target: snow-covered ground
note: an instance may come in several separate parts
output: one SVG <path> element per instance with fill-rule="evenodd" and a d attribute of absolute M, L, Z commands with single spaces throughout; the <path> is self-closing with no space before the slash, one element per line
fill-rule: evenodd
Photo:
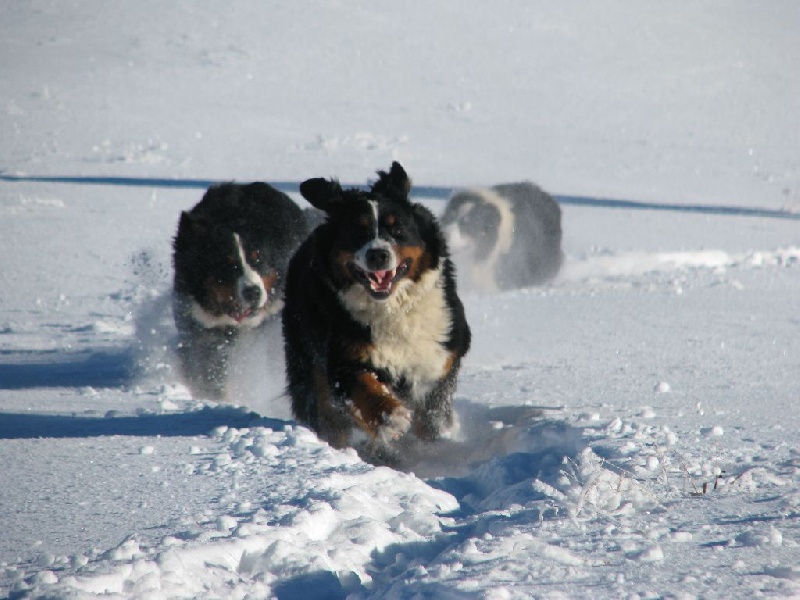
<path fill-rule="evenodd" d="M 796 151 L 800 127 L 800 4 L 794 1 L 482 2 L 213 3 L 141 1 L 134 3 L 59 0 L 0 5 L 0 597 L 254 598 L 608 598 L 800 596 L 800 160 Z M 566 267 L 551 286 L 490 295 L 463 290 L 475 342 L 461 373 L 457 397 L 460 437 L 435 445 L 406 473 L 366 465 L 352 451 L 334 451 L 291 419 L 282 390 L 280 343 L 274 328 L 254 337 L 240 358 L 229 405 L 192 398 L 174 376 L 170 347 L 174 330 L 169 313 L 170 245 L 179 213 L 200 199 L 199 180 L 267 180 L 292 191 L 305 177 L 337 175 L 345 182 L 363 183 L 395 159 L 402 162 L 434 211 L 452 186 L 532 179 L 563 200 Z M 599 198 L 645 203 L 639 209 Z"/>

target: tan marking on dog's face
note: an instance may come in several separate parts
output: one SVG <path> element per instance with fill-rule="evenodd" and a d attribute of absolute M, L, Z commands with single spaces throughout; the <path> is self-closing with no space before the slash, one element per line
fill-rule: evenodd
<path fill-rule="evenodd" d="M 396 246 L 396 253 L 398 257 L 398 262 L 401 264 L 408 261 L 409 269 L 405 277 L 414 281 L 419 281 L 419 279 L 424 272 L 430 269 L 430 258 L 422 247 L 418 246 Z"/>
<path fill-rule="evenodd" d="M 248 258 L 248 262 L 254 265 L 259 265 L 263 261 L 263 257 L 262 252 L 258 249 L 254 249 L 249 252 Z"/>
<path fill-rule="evenodd" d="M 210 313 L 217 316 L 227 314 L 236 306 L 236 288 L 235 283 L 223 284 L 217 281 L 212 278 L 208 278 L 205 283 L 205 286 L 210 304 L 206 308 Z"/>
<path fill-rule="evenodd" d="M 331 274 L 333 281 L 337 288 L 344 289 L 355 283 L 355 281 L 349 270 L 348 266 L 354 259 L 354 253 L 346 250 L 340 250 L 331 257 Z"/>
<path fill-rule="evenodd" d="M 278 274 L 276 270 L 272 270 L 267 273 L 260 276 L 263 283 L 265 292 L 267 293 L 268 298 L 272 299 L 272 291 L 273 287 L 277 284 L 278 278 Z"/>

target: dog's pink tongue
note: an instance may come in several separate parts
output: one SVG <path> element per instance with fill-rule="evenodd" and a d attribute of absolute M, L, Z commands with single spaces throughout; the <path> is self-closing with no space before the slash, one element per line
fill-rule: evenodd
<path fill-rule="evenodd" d="M 247 309 L 242 311 L 236 312 L 231 315 L 238 324 L 248 317 L 252 315 L 253 311 L 252 309 Z"/>
<path fill-rule="evenodd" d="M 384 289 L 388 287 L 391 283 L 391 279 L 392 271 L 375 271 L 371 273 L 372 278 L 374 281 L 378 289 Z"/>

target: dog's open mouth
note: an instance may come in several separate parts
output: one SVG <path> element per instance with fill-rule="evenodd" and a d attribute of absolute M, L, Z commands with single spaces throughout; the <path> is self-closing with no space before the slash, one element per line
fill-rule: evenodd
<path fill-rule="evenodd" d="M 266 313 L 271 303 L 268 302 L 262 305 L 242 305 L 236 302 L 227 312 L 228 316 L 234 320 L 237 324 L 241 324 L 249 320 L 258 318 L 259 317 Z"/>
<path fill-rule="evenodd" d="M 367 290 L 375 299 L 385 299 L 392 295 L 395 288 L 395 284 L 409 271 L 410 261 L 406 260 L 396 268 L 391 270 L 386 270 L 368 271 L 351 262 L 349 266 L 353 275 Z"/>
<path fill-rule="evenodd" d="M 254 315 L 257 311 L 252 307 L 241 309 L 235 309 L 229 312 L 229 316 L 234 319 L 238 324 Z"/>

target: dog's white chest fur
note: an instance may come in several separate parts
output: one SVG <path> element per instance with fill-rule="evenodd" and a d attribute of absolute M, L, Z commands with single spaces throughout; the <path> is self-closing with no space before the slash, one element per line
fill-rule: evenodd
<path fill-rule="evenodd" d="M 448 338 L 452 325 L 452 315 L 445 298 L 441 271 L 437 269 L 424 274 L 417 283 L 406 280 L 401 282 L 392 297 L 382 302 L 374 301 L 360 284 L 353 286 L 341 294 L 341 300 L 356 320 L 370 327 L 373 347 L 370 358 L 375 367 L 387 369 L 395 378 L 405 378 L 411 387 L 412 401 L 422 402 L 435 383 L 443 377 L 451 354 L 443 345 Z"/>

